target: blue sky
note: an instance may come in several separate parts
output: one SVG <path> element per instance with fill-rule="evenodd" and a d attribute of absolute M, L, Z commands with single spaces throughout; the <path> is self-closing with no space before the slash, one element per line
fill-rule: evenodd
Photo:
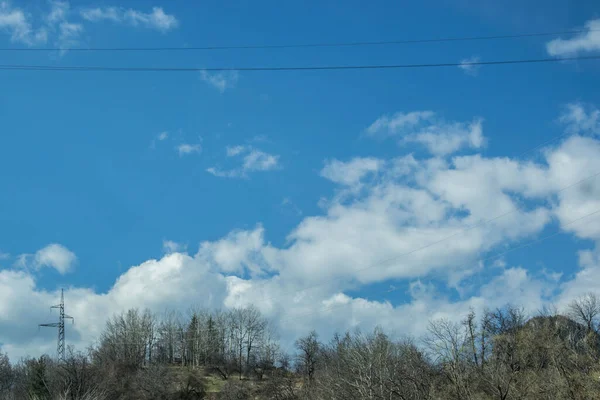
<path fill-rule="evenodd" d="M 600 207 L 599 182 L 589 176 L 600 171 L 598 95 L 599 61 L 538 64 L 406 70 L 171 73 L 0 71 L 0 163 L 2 190 L 0 197 L 0 301 L 0 328 L 0 343 L 12 356 L 52 349 L 53 333 L 39 333 L 33 328 L 64 285 L 78 323 L 72 335 L 82 344 L 94 339 L 103 324 L 90 318 L 130 307 L 185 308 L 188 304 L 179 290 L 194 290 L 193 302 L 209 307 L 226 307 L 254 303 L 282 326 L 282 336 L 291 337 L 311 324 L 323 331 L 381 324 L 392 330 L 420 334 L 423 324 L 404 325 L 393 322 L 398 316 L 459 317 L 465 310 L 511 299 L 533 308 L 549 302 L 560 304 L 590 288 L 590 276 L 600 276 L 597 246 L 600 230 L 569 224 Z M 4 1 L 0 3 L 0 48 L 187 47 L 213 45 L 287 44 L 479 36 L 590 29 L 581 35 L 461 42 L 352 47 L 157 52 L 2 52 L 2 64 L 73 66 L 234 67 L 434 63 L 520 59 L 599 54 L 600 47 L 598 7 L 592 1 L 509 2 L 499 6 L 493 1 L 426 1 L 403 6 L 391 1 L 374 5 L 361 2 L 239 2 L 225 6 L 220 2 L 30 2 Z M 400 256 L 514 208 L 508 216 L 407 256 Z M 562 233 L 536 245 L 491 257 L 555 232 Z M 31 320 L 18 322 L 16 310 L 26 311 Z M 564 133 L 568 135 L 541 148 L 526 152 Z M 340 303 L 335 321 L 326 307 Z M 582 187 L 563 188 L 589 177 Z M 386 269 L 379 261 L 395 257 Z M 297 326 L 287 323 L 298 312 Z M 311 295 L 297 297 L 307 286 Z"/>

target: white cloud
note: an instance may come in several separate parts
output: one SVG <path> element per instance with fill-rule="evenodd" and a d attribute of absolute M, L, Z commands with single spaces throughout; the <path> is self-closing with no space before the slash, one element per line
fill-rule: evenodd
<path fill-rule="evenodd" d="M 367 128 L 367 133 L 370 135 L 395 135 L 407 129 L 413 128 L 421 123 L 434 117 L 435 113 L 431 111 L 417 111 L 415 112 L 403 113 L 399 112 L 390 117 L 388 116 L 383 116 L 379 118 Z"/>
<path fill-rule="evenodd" d="M 586 32 L 581 33 L 569 39 L 554 39 L 546 44 L 547 53 L 553 56 L 570 56 L 582 53 L 587 53 L 600 51 L 600 19 L 594 19 L 586 22 L 585 25 Z"/>
<path fill-rule="evenodd" d="M 266 241 L 266 233 L 261 224 L 250 230 L 235 230 L 219 240 L 202 242 L 194 255 L 182 254 L 176 244 L 165 242 L 168 254 L 157 260 L 151 259 L 132 267 L 118 278 L 108 291 L 99 293 L 87 288 L 69 288 L 66 292 L 67 312 L 77 320 L 69 336 L 71 342 L 83 347 L 99 336 L 105 321 L 97 315 L 106 316 L 130 307 L 147 307 L 159 313 L 168 307 L 185 311 L 192 304 L 214 308 L 254 304 L 277 325 L 285 344 L 314 327 L 325 337 L 333 331 L 354 327 L 369 328 L 378 325 L 391 332 L 419 335 L 425 332 L 428 319 L 444 317 L 459 321 L 471 306 L 477 311 L 511 302 L 524 305 L 533 312 L 549 301 L 564 304 L 572 296 L 597 288 L 600 271 L 599 249 L 581 251 L 576 276 L 565 276 L 558 282 L 549 274 L 530 265 L 508 265 L 502 260 L 483 260 L 491 254 L 529 242 L 554 220 L 564 232 L 600 243 L 600 224 L 587 220 L 585 224 L 567 225 L 569 221 L 600 206 L 597 182 L 564 188 L 600 169 L 600 140 L 575 134 L 562 142 L 542 151 L 542 161 L 532 162 L 504 157 L 462 156 L 449 159 L 404 157 L 382 161 L 376 170 L 357 178 L 364 189 L 348 199 L 331 201 L 322 215 L 307 216 L 290 232 L 284 245 L 276 246 Z M 55 335 L 38 337 L 30 322 L 47 319 L 47 306 L 55 303 L 59 294 L 38 288 L 35 276 L 25 270 L 0 270 L 0 341 L 11 357 L 53 350 Z M 407 284 L 409 297 L 400 305 L 366 299 L 356 292 L 365 284 L 381 283 L 387 293 L 389 279 L 396 285 Z M 472 287 L 465 279 L 480 272 L 485 284 Z M 351 170 L 352 160 L 339 165 L 339 170 Z M 459 289 L 459 299 L 450 300 L 452 287 Z M 231 156 L 242 160 L 251 150 Z M 346 187 L 348 180 L 334 179 L 341 187 Z M 480 222 L 503 214 L 488 225 Z"/>
<path fill-rule="evenodd" d="M 30 21 L 32 18 L 21 9 L 12 7 L 8 1 L 0 1 L 0 31 L 4 30 L 9 33 L 11 37 L 11 41 L 25 44 L 31 46 L 42 44 L 47 42 L 49 37 L 55 37 L 54 41 L 56 45 L 62 48 L 72 47 L 79 44 L 79 38 L 84 29 L 81 24 L 69 21 L 70 7 L 68 2 L 64 1 L 49 1 L 50 9 L 46 15 L 40 19 L 44 22 L 39 28 L 34 29 Z"/>
<path fill-rule="evenodd" d="M 279 156 L 270 154 L 256 149 L 252 149 L 249 153 L 244 156 L 242 169 L 245 171 L 267 171 L 275 169 L 278 167 Z"/>
<path fill-rule="evenodd" d="M 431 154 L 442 156 L 450 154 L 464 148 L 479 149 L 487 144 L 482 132 L 482 118 L 476 118 L 469 122 L 449 122 L 439 118 L 432 111 L 417 111 L 406 113 L 397 113 L 392 116 L 382 116 L 367 128 L 368 135 L 401 136 L 399 144 L 418 143 L 426 147 Z"/>
<path fill-rule="evenodd" d="M 242 272 L 245 268 L 253 272 L 258 273 L 262 272 L 263 268 L 268 269 L 261 254 L 261 251 L 265 244 L 263 239 L 264 231 L 262 227 L 258 226 L 254 231 L 236 231 L 232 232 L 222 239 L 215 242 L 205 242 L 201 243 L 200 248 L 196 256 L 217 270 L 226 274 Z"/>
<path fill-rule="evenodd" d="M 74 267 L 77 261 L 77 258 L 75 254 L 65 247 L 59 244 L 51 244 L 37 251 L 34 256 L 34 262 L 37 267 L 51 267 L 57 270 L 61 275 L 71 271 Z"/>
<path fill-rule="evenodd" d="M 363 177 L 370 173 L 376 173 L 383 165 L 383 161 L 378 159 L 369 157 L 363 158 L 358 157 L 347 162 L 343 162 L 335 159 L 326 161 L 324 168 L 321 170 L 320 175 L 325 178 L 333 182 L 349 186 L 353 186 L 359 183 Z"/>
<path fill-rule="evenodd" d="M 11 5 L 8 1 L 0 1 L 0 30 L 8 33 L 12 42 L 22 43 L 28 45 L 32 45 L 45 43 L 47 39 L 47 34 L 45 30 L 41 29 L 37 31 L 33 29 L 29 18 L 22 9 L 13 7 Z"/>
<path fill-rule="evenodd" d="M 579 103 L 571 103 L 566 105 L 565 109 L 560 117 L 560 121 L 567 126 L 568 130 L 572 133 L 585 134 L 600 134 L 600 111 L 596 108 Z"/>
<path fill-rule="evenodd" d="M 61 48 L 74 47 L 79 43 L 79 37 L 83 30 L 83 26 L 80 24 L 71 23 L 67 22 L 62 22 L 59 26 L 59 32 L 58 42 Z"/>
<path fill-rule="evenodd" d="M 227 146 L 226 149 L 226 153 L 228 157 L 236 156 L 246 151 L 246 147 L 244 146 L 238 145 L 236 146 Z"/>
<path fill-rule="evenodd" d="M 174 15 L 166 14 L 161 7 L 153 7 L 152 12 L 146 13 L 138 10 L 113 7 L 107 7 L 103 8 L 95 8 L 85 9 L 81 11 L 81 17 L 91 22 L 111 21 L 117 23 L 127 24 L 133 26 L 141 26 L 160 31 L 164 33 L 176 28 L 179 26 L 179 22 Z"/>
<path fill-rule="evenodd" d="M 202 149 L 200 144 L 181 144 L 177 146 L 177 149 L 179 156 L 182 156 L 194 153 L 200 153 Z"/>
<path fill-rule="evenodd" d="M 467 75 L 476 76 L 481 66 L 473 63 L 477 63 L 480 61 L 480 57 L 476 56 L 472 56 L 472 57 L 465 59 L 461 60 L 459 67 L 462 71 L 463 70 Z"/>
<path fill-rule="evenodd" d="M 207 172 L 214 176 L 218 177 L 227 178 L 239 178 L 244 176 L 241 170 L 222 170 L 216 167 L 210 167 L 206 169 L 206 173 Z"/>
<path fill-rule="evenodd" d="M 53 268 L 58 272 L 63 275 L 71 271 L 75 266 L 77 262 L 77 258 L 75 254 L 65 247 L 59 244 L 52 243 L 32 254 L 22 254 L 17 257 L 16 265 L 21 268 L 28 268 L 39 269 L 45 267 Z"/>
<path fill-rule="evenodd" d="M 239 78 L 239 73 L 236 71 L 227 71 L 212 73 L 204 70 L 200 72 L 200 76 L 203 81 L 216 88 L 219 92 L 223 93 L 226 89 L 230 89 L 235 87 Z"/>
<path fill-rule="evenodd" d="M 157 148 L 156 147 L 156 143 L 157 141 L 161 142 L 167 140 L 169 137 L 169 132 L 165 131 L 164 131 L 160 133 L 154 138 L 153 138 L 150 144 L 150 148 L 153 149 Z"/>
<path fill-rule="evenodd" d="M 167 139 L 169 137 L 169 133 L 165 131 L 161 132 L 157 137 L 159 141 L 163 141 Z"/>
<path fill-rule="evenodd" d="M 207 172 L 217 177 L 236 178 L 247 178 L 249 172 L 255 172 L 275 170 L 280 168 L 279 161 L 279 155 L 274 155 L 249 146 L 226 146 L 226 155 L 229 157 L 236 157 L 241 158 L 242 164 L 236 168 L 228 170 L 223 170 L 216 167 L 211 167 L 206 169 Z"/>
<path fill-rule="evenodd" d="M 106 7 L 104 8 L 97 8 L 85 9 L 80 12 L 81 16 L 85 19 L 89 21 L 96 22 L 104 20 L 110 20 L 114 22 L 121 22 L 124 11 L 119 9 L 115 7 Z"/>
<path fill-rule="evenodd" d="M 186 245 L 169 240 L 164 240 L 163 243 L 163 251 L 168 254 L 178 252 L 185 252 L 187 249 L 187 245 Z"/>

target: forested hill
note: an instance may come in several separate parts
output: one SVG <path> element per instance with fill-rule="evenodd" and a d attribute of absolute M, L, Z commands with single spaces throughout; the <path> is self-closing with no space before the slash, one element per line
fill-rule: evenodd
<path fill-rule="evenodd" d="M 511 306 L 479 313 L 469 312 L 462 321 L 435 320 L 430 322 L 427 334 L 420 338 L 393 339 L 379 328 L 367 333 L 356 331 L 337 334 L 332 338 L 320 338 L 314 330 L 297 339 L 294 348 L 287 351 L 280 346 L 275 329 L 255 306 L 224 311 L 195 310 L 187 319 L 175 311 L 159 316 L 134 309 L 109 318 L 98 344 L 84 351 L 70 349 L 64 362 L 45 356 L 11 364 L 6 356 L 0 356 L 0 393 L 3 399 L 243 399 L 299 400 L 304 399 L 431 399 L 509 400 L 514 399 L 600 399 L 600 335 L 598 331 L 600 303 L 594 294 L 588 294 L 573 301 L 563 315 L 546 311 L 528 318 L 521 308 Z"/>

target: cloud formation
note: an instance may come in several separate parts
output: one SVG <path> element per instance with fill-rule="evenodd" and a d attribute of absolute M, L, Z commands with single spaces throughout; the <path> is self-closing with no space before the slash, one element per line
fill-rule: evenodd
<path fill-rule="evenodd" d="M 0 1 L 0 30 L 8 33 L 12 42 L 21 43 L 28 45 L 32 45 L 46 42 L 47 38 L 47 33 L 44 29 L 34 30 L 31 24 L 29 16 L 21 9 L 16 7 L 12 7 L 8 1 Z"/>
<path fill-rule="evenodd" d="M 0 33 L 5 33 L 9 35 L 11 42 L 32 46 L 42 45 L 51 42 L 56 46 L 63 49 L 80 45 L 82 35 L 85 29 L 84 23 L 98 22 L 107 20 L 125 25 L 143 27 L 156 30 L 165 33 L 178 27 L 179 22 L 174 15 L 166 14 L 161 7 L 154 7 L 151 12 L 146 13 L 138 10 L 112 7 L 83 9 L 79 12 L 72 12 L 69 1 L 52 0 L 48 1 L 49 8 L 40 15 L 33 16 L 22 8 L 13 5 L 10 1 L 0 0 Z M 73 20 L 78 17 L 78 21 Z M 32 21 L 37 21 L 36 25 Z"/>
<path fill-rule="evenodd" d="M 200 76 L 202 80 L 215 88 L 222 93 L 227 89 L 231 89 L 235 87 L 239 78 L 239 73 L 236 71 L 228 71 L 212 73 L 204 70 L 200 72 Z"/>
<path fill-rule="evenodd" d="M 53 268 L 62 275 L 72 271 L 77 262 L 77 258 L 75 254 L 67 248 L 59 244 L 52 243 L 32 254 L 22 254 L 17 257 L 17 266 L 24 268 L 38 270 L 45 267 Z"/>
<path fill-rule="evenodd" d="M 464 59 L 461 60 L 459 67 L 462 70 L 468 75 L 472 76 L 476 76 L 481 66 L 482 65 L 473 65 L 473 63 L 476 63 L 480 61 L 480 57 L 476 56 L 472 56 L 472 57 Z"/>
<path fill-rule="evenodd" d="M 83 19 L 92 22 L 97 22 L 108 21 L 138 27 L 143 27 L 160 31 L 164 33 L 179 27 L 179 22 L 175 16 L 165 13 L 162 7 L 153 7 L 151 12 L 145 12 L 137 10 L 117 7 L 99 7 L 97 8 L 91 8 L 82 10 L 80 14 Z"/>
<path fill-rule="evenodd" d="M 546 49 L 549 55 L 554 56 L 571 56 L 584 53 L 600 52 L 600 19 L 594 19 L 586 22 L 585 25 L 585 31 L 567 39 L 560 38 L 549 41 L 546 45 Z"/>
<path fill-rule="evenodd" d="M 367 174 L 379 171 L 383 164 L 382 160 L 368 157 L 366 158 L 360 158 L 356 157 L 348 162 L 343 162 L 335 159 L 326 161 L 324 168 L 321 170 L 320 175 L 325 178 L 335 183 L 336 183 L 348 186 L 353 186 L 360 182 Z"/>
<path fill-rule="evenodd" d="M 416 111 L 407 113 L 399 112 L 391 116 L 381 116 L 366 129 L 367 135 L 388 137 L 393 136 L 400 136 L 399 143 L 403 145 L 410 143 L 417 143 L 423 146 L 431 153 L 438 156 L 443 156 L 451 154 L 465 148 L 478 149 L 483 147 L 487 144 L 482 131 L 482 118 L 475 118 L 470 122 L 459 122 L 447 121 L 438 117 L 433 111 Z"/>
<path fill-rule="evenodd" d="M 202 149 L 201 145 L 199 144 L 195 144 L 183 143 L 185 144 L 181 144 L 176 147 L 178 153 L 180 157 L 186 155 L 188 155 L 194 153 L 200 153 Z"/>
<path fill-rule="evenodd" d="M 250 146 L 236 145 L 238 146 L 226 146 L 226 153 L 227 157 L 233 157 L 241 160 L 241 165 L 233 169 L 225 170 L 215 167 L 209 167 L 206 171 L 211 174 L 218 177 L 235 178 L 247 178 L 249 173 L 254 172 L 262 172 L 280 169 L 279 160 L 280 156 L 271 154 Z"/>
<path fill-rule="evenodd" d="M 201 242 L 195 255 L 182 252 L 175 244 L 165 242 L 166 255 L 131 267 L 103 294 L 82 286 L 66 290 L 67 312 L 77 319 L 69 336 L 72 343 L 82 347 L 98 338 L 105 322 L 97 318 L 132 307 L 146 307 L 160 313 L 167 307 L 185 311 L 192 304 L 212 308 L 254 304 L 278 326 L 284 345 L 313 326 L 325 337 L 335 330 L 381 326 L 387 331 L 418 335 L 425 332 L 429 318 L 448 318 L 458 322 L 471 307 L 476 311 L 510 302 L 524 305 L 531 313 L 550 302 L 564 307 L 565 301 L 596 287 L 600 276 L 600 215 L 584 217 L 600 209 L 600 183 L 592 174 L 600 169 L 600 139 L 583 131 L 584 124 L 568 128 L 571 136 L 542 150 L 539 161 L 471 154 L 442 158 L 437 156 L 378 158 L 354 158 L 327 162 L 329 176 L 342 190 L 359 181 L 363 189 L 343 198 L 333 197 L 322 214 L 306 216 L 287 234 L 285 245 L 275 246 L 266 239 L 265 229 L 259 224 L 250 229 L 234 230 L 218 240 Z M 29 322 L 47 315 L 47 305 L 55 303 L 60 293 L 39 288 L 35 274 L 28 270 L 0 269 L 0 342 L 11 357 L 53 350 L 55 335 L 39 337 Z M 542 271 L 529 265 L 511 265 L 497 255 L 515 250 L 528 243 L 534 243 L 548 226 L 589 242 L 578 254 L 579 261 L 574 273 L 557 279 L 554 271 Z M 385 288 L 379 300 L 362 296 L 356 289 L 380 282 Z M 406 299 L 395 305 L 388 293 L 388 283 L 407 286 Z M 230 157 L 241 160 L 253 150 L 230 147 Z M 61 264 L 62 258 L 48 257 L 46 252 L 40 252 L 40 262 Z M 587 108 L 586 115 L 594 115 L 595 108 Z M 476 276 L 483 283 L 474 286 Z M 343 178 L 346 171 L 352 178 Z"/>

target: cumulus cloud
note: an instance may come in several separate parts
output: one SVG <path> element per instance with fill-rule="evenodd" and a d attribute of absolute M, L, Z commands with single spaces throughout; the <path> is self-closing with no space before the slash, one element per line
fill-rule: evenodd
<path fill-rule="evenodd" d="M 228 89 L 234 88 L 239 78 L 239 73 L 236 71 L 228 71 L 212 73 L 204 70 L 200 72 L 200 76 L 202 80 L 215 88 L 222 93 Z"/>
<path fill-rule="evenodd" d="M 472 76 L 476 76 L 481 66 L 473 63 L 477 63 L 480 61 L 480 57 L 476 56 L 472 56 L 472 57 L 464 59 L 461 60 L 459 67 L 462 70 L 468 75 Z"/>
<path fill-rule="evenodd" d="M 464 148 L 478 149 L 486 146 L 486 141 L 482 131 L 482 118 L 476 118 L 469 122 L 449 122 L 437 117 L 432 111 L 418 111 L 406 113 L 399 112 L 391 116 L 383 116 L 379 118 L 368 127 L 366 133 L 372 136 L 400 136 L 399 144 L 416 143 L 423 145 L 431 154 L 442 156 L 453 153 Z"/>
<path fill-rule="evenodd" d="M 236 157 L 241 161 L 241 165 L 236 168 L 225 170 L 215 167 L 206 168 L 207 172 L 217 177 L 236 178 L 247 178 L 249 173 L 254 172 L 261 172 L 275 170 L 280 168 L 279 161 L 279 155 L 275 155 L 262 151 L 251 146 L 226 146 L 226 155 L 229 157 Z"/>
<path fill-rule="evenodd" d="M 200 153 L 202 149 L 201 145 L 199 144 L 193 144 L 183 143 L 185 144 L 181 144 L 176 147 L 178 153 L 180 157 L 186 155 L 188 155 L 194 153 Z"/>
<path fill-rule="evenodd" d="M 146 13 L 138 10 L 113 7 L 86 8 L 80 12 L 81 17 L 88 21 L 93 22 L 109 21 L 134 26 L 139 26 L 160 31 L 164 33 L 176 28 L 179 26 L 179 22 L 175 16 L 165 13 L 161 7 L 153 7 L 151 12 Z"/>
<path fill-rule="evenodd" d="M 63 275 L 71 271 L 75 266 L 77 262 L 77 258 L 75 254 L 67 248 L 59 244 L 52 243 L 32 254 L 22 254 L 17 257 L 17 266 L 24 268 L 29 268 L 38 269 L 46 267 L 54 268 L 58 272 Z"/>
<path fill-rule="evenodd" d="M 166 255 L 129 268 L 107 292 L 99 293 L 87 288 L 71 288 L 66 291 L 67 312 L 78 320 L 69 335 L 71 342 L 82 347 L 99 337 L 104 321 L 97 318 L 131 307 L 147 307 L 159 313 L 169 307 L 185 311 L 191 304 L 213 308 L 255 304 L 279 329 L 285 344 L 314 327 L 325 337 L 334 330 L 380 325 L 388 331 L 418 335 L 424 333 L 429 318 L 448 318 L 458 322 L 471 307 L 476 311 L 511 303 L 522 304 L 533 312 L 549 301 L 564 304 L 567 299 L 596 287 L 600 274 L 599 248 L 588 247 L 579 252 L 579 269 L 559 280 L 528 265 L 512 265 L 489 257 L 532 241 L 552 222 L 574 237 L 590 239 L 590 243 L 600 243 L 600 225 L 587 218 L 583 224 L 569 224 L 575 218 L 600 208 L 597 183 L 588 177 L 600 168 L 600 140 L 575 133 L 562 142 L 544 149 L 538 162 L 478 155 L 455 156 L 449 159 L 407 156 L 371 163 L 359 158 L 342 161 L 330 170 L 334 182 L 344 189 L 351 182 L 360 182 L 364 189 L 343 201 L 333 199 L 321 215 L 307 216 L 289 232 L 283 245 L 275 245 L 266 240 L 266 230 L 259 224 L 252 229 L 236 230 L 217 240 L 201 242 L 195 255 L 182 253 L 176 244 L 165 242 Z M 0 341 L 11 357 L 53 350 L 54 334 L 37 339 L 29 321 L 41 320 L 48 304 L 54 304 L 60 293 L 40 289 L 35 275 L 28 270 L 0 269 Z M 394 284 L 410 287 L 402 304 L 365 298 L 356 290 L 367 284 L 381 283 L 387 288 L 392 279 Z M 486 282 L 478 286 L 469 285 L 469 277 L 481 273 Z M 240 160 L 252 150 L 245 149 L 230 156 Z M 43 256 L 45 264 L 60 263 L 56 258 Z M 353 179 L 344 179 L 340 172 L 355 173 Z M 458 300 L 450 289 L 460 288 Z"/>
<path fill-rule="evenodd" d="M 570 56 L 582 53 L 600 52 L 600 19 L 594 19 L 586 22 L 585 25 L 585 32 L 580 33 L 571 38 L 565 39 L 560 38 L 552 40 L 546 44 L 546 49 L 549 55 L 554 56 Z"/>

